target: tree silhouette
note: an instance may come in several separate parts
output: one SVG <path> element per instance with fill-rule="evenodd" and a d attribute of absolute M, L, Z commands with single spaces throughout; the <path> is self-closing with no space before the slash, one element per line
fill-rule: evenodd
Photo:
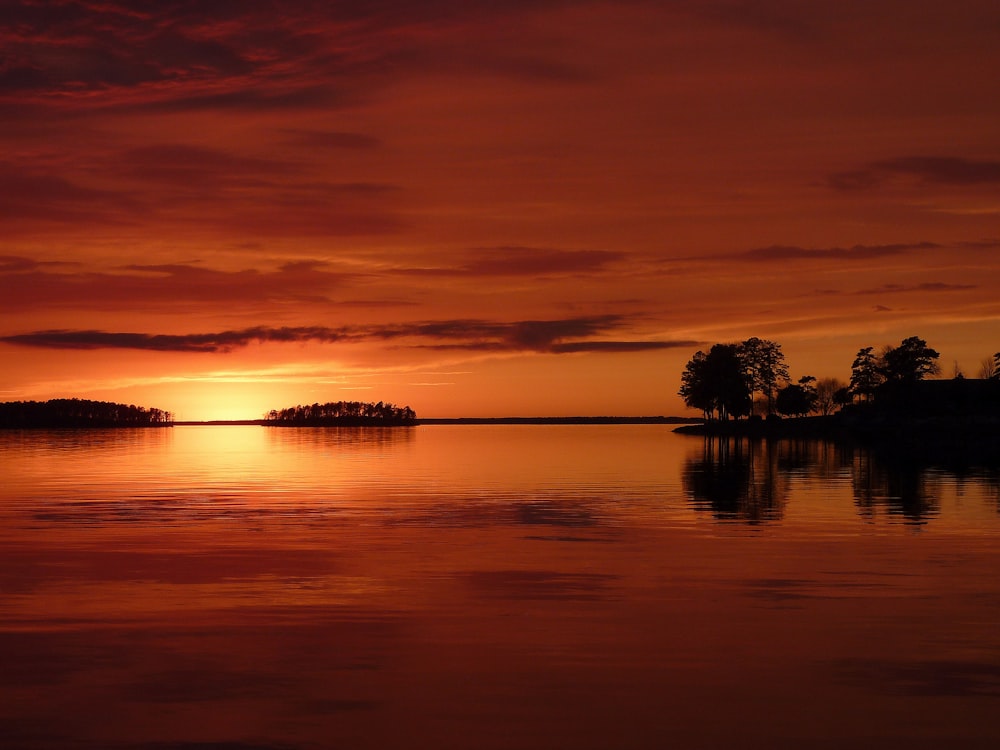
<path fill-rule="evenodd" d="M 981 360 L 978 376 L 981 379 L 989 380 L 994 378 L 994 376 L 997 372 L 997 368 L 993 357 L 986 357 Z"/>
<path fill-rule="evenodd" d="M 300 405 L 280 410 L 271 410 L 264 415 L 265 424 L 277 426 L 393 426 L 415 424 L 417 414 L 408 406 L 400 407 L 380 401 L 376 403 L 349 401 L 339 401 L 322 404 Z"/>
<path fill-rule="evenodd" d="M 936 361 L 940 356 L 938 352 L 928 347 L 926 341 L 915 336 L 903 340 L 899 346 L 887 349 L 884 355 L 884 374 L 887 381 L 909 383 L 920 380 L 927 376 L 940 373 L 940 368 Z"/>
<path fill-rule="evenodd" d="M 164 410 L 133 405 L 77 399 L 54 399 L 45 402 L 21 401 L 0 403 L 0 427 L 15 428 L 58 427 L 130 427 L 165 426 L 172 424 L 173 414 Z"/>
<path fill-rule="evenodd" d="M 852 403 L 853 397 L 850 388 L 847 386 L 843 386 L 836 390 L 833 395 L 833 401 L 840 409 Z"/>
<path fill-rule="evenodd" d="M 1000 380 L 1000 351 L 991 357 L 984 358 L 981 362 L 981 366 L 979 372 L 980 379 L 995 380 Z"/>
<path fill-rule="evenodd" d="M 678 393 L 689 407 L 698 408 L 709 418 L 716 414 L 722 420 L 744 416 L 750 413 L 751 399 L 749 383 L 740 354 L 740 346 L 736 344 L 714 344 L 707 355 L 699 350 L 687 364 L 681 378 L 682 384 Z"/>
<path fill-rule="evenodd" d="M 790 384 L 779 390 L 775 402 L 775 407 L 779 414 L 788 415 L 805 416 L 814 409 L 817 399 L 817 390 L 812 384 L 816 379 L 812 376 L 804 376 L 795 384 Z"/>
<path fill-rule="evenodd" d="M 869 346 L 859 350 L 852 364 L 852 373 L 850 381 L 850 388 L 851 392 L 866 401 L 870 401 L 877 387 L 884 381 L 883 368 L 878 358 L 874 353 L 874 348 Z"/>
<path fill-rule="evenodd" d="M 773 411 L 775 394 L 781 384 L 789 379 L 788 370 L 780 345 L 772 341 L 752 337 L 739 344 L 739 355 L 748 378 L 752 399 L 753 393 L 759 393 L 764 396 L 767 402 L 768 414 Z"/>
<path fill-rule="evenodd" d="M 843 406 L 844 402 L 838 400 L 838 394 L 844 391 L 841 395 L 846 397 L 846 401 L 849 403 L 850 398 L 846 388 L 842 382 L 836 378 L 824 378 L 817 381 L 815 386 L 816 396 L 815 407 L 818 412 L 825 416 L 830 414 L 838 408 Z"/>

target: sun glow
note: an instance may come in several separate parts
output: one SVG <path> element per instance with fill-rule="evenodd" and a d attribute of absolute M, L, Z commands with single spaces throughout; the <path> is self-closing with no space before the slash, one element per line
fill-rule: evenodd
<path fill-rule="evenodd" d="M 220 382 L 212 380 L 191 380 L 181 384 L 175 384 L 162 388 L 156 398 L 169 406 L 176 421 L 223 421 L 260 419 L 268 410 L 287 406 L 290 388 L 288 384 L 249 381 L 235 382 Z"/>

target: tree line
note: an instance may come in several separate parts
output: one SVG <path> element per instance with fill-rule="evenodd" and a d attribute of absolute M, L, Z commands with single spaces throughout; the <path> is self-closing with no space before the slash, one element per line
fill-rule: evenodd
<path fill-rule="evenodd" d="M 75 399 L 55 399 L 43 402 L 31 401 L 0 402 L 0 428 L 103 427 L 129 427 L 170 426 L 174 417 L 169 411 L 153 408 L 109 402 Z"/>
<path fill-rule="evenodd" d="M 701 410 L 707 419 L 736 419 L 752 415 L 757 411 L 788 416 L 804 416 L 812 413 L 829 414 L 855 401 L 870 402 L 881 389 L 910 384 L 940 373 L 939 354 L 922 339 L 913 335 L 896 346 L 887 346 L 878 352 L 871 346 L 860 349 L 852 364 L 850 382 L 845 384 L 835 378 L 817 379 L 810 375 L 803 376 L 793 383 L 780 344 L 756 337 L 737 343 L 715 344 L 706 352 L 698 351 L 686 365 L 681 377 L 680 395 L 687 406 Z M 980 375 L 983 379 L 1000 380 L 1000 351 L 991 358 L 983 360 Z M 956 377 L 963 377 L 956 367 Z"/>
<path fill-rule="evenodd" d="M 408 406 L 398 406 L 380 401 L 376 403 L 352 401 L 339 401 L 321 404 L 299 405 L 279 410 L 271 410 L 264 415 L 264 424 L 276 426 L 386 426 L 411 425 L 416 422 L 416 413 Z"/>

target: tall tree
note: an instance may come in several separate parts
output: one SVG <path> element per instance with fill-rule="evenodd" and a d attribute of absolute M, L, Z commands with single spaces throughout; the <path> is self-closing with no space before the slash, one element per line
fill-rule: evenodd
<path fill-rule="evenodd" d="M 779 390 L 775 400 L 775 406 L 778 413 L 785 415 L 805 416 L 814 409 L 817 398 L 817 391 L 813 383 L 816 379 L 812 376 L 804 376 L 795 384 L 789 384 Z"/>
<path fill-rule="evenodd" d="M 788 368 L 780 345 L 772 341 L 752 337 L 739 344 L 739 354 L 748 377 L 752 397 L 754 393 L 759 393 L 766 398 L 768 414 L 773 412 L 775 394 L 780 386 L 789 381 Z"/>
<path fill-rule="evenodd" d="M 914 382 L 920 380 L 929 375 L 939 374 L 940 368 L 937 362 L 939 353 L 927 345 L 926 341 L 915 336 L 904 339 L 898 347 L 890 347 L 884 354 L 884 373 L 887 380 L 894 382 Z"/>
<path fill-rule="evenodd" d="M 740 347 L 736 344 L 715 344 L 706 355 L 699 350 L 687 364 L 681 378 L 682 382 L 679 394 L 688 406 L 702 410 L 707 417 L 717 415 L 719 419 L 737 418 L 750 413 L 750 390 L 740 354 Z"/>
<path fill-rule="evenodd" d="M 834 403 L 841 409 L 851 404 L 853 400 L 853 396 L 850 387 L 844 386 L 834 392 L 833 397 Z"/>
<path fill-rule="evenodd" d="M 884 381 L 883 368 L 878 358 L 874 353 L 874 347 L 863 347 L 857 354 L 852 365 L 852 374 L 850 380 L 850 389 L 853 394 L 866 401 L 870 400 L 876 388 Z"/>
<path fill-rule="evenodd" d="M 681 386 L 678 392 L 687 406 L 701 410 L 706 418 L 711 417 L 715 407 L 715 402 L 709 389 L 706 371 L 706 364 L 707 355 L 699 349 L 686 364 L 681 376 Z"/>
<path fill-rule="evenodd" d="M 815 406 L 819 413 L 825 416 L 831 414 L 840 404 L 837 399 L 838 392 L 845 388 L 844 384 L 837 378 L 824 378 L 817 381 L 815 386 L 816 394 Z"/>
<path fill-rule="evenodd" d="M 1000 351 L 991 357 L 984 358 L 981 362 L 981 366 L 979 372 L 979 377 L 982 379 L 995 380 L 1000 379 Z"/>

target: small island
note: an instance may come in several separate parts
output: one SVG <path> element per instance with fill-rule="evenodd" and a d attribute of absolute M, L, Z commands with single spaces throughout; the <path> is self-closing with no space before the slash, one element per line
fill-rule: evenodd
<path fill-rule="evenodd" d="M 0 402 L 0 428 L 10 429 L 51 428 L 111 428 L 166 427 L 172 426 L 172 413 L 161 409 L 109 402 L 73 399 L 54 399 L 42 402 L 30 401 Z"/>
<path fill-rule="evenodd" d="M 383 427 L 408 426 L 416 424 L 416 413 L 408 406 L 398 406 L 380 401 L 376 403 L 351 401 L 339 401 L 321 404 L 299 405 L 279 410 L 272 410 L 265 414 L 261 423 L 265 426 L 290 427 L 340 426 L 347 427 Z"/>

